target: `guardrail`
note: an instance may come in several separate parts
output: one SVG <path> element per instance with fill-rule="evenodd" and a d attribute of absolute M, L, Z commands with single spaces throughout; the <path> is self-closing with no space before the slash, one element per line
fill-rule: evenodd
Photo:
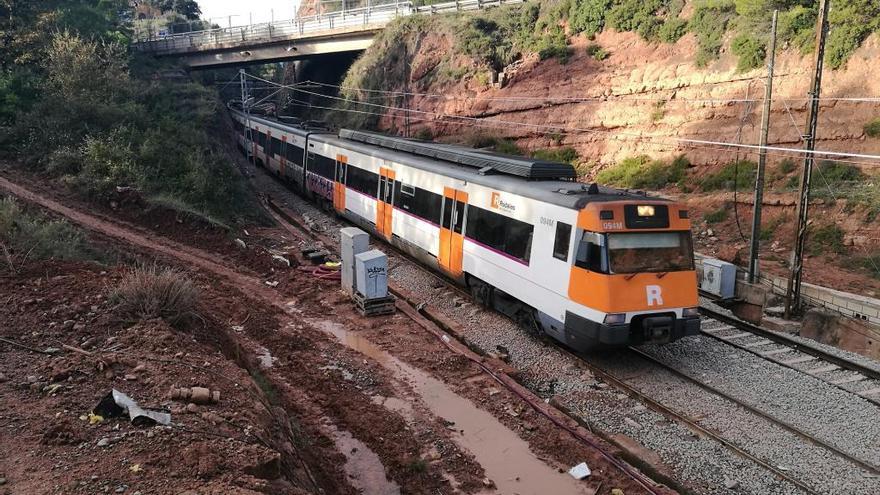
<path fill-rule="evenodd" d="M 307 37 L 315 33 L 331 33 L 336 30 L 343 31 L 380 29 L 398 17 L 416 14 L 434 14 L 477 10 L 509 4 L 522 3 L 526 0 L 460 0 L 425 6 L 414 6 L 413 2 L 396 2 L 334 12 L 273 22 L 168 35 L 160 37 L 137 40 L 133 45 L 135 50 L 158 54 L 173 54 L 215 49 L 230 46 L 252 45 Z"/>

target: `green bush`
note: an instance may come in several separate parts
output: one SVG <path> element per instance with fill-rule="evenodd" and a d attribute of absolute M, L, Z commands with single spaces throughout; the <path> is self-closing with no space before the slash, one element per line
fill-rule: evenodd
<path fill-rule="evenodd" d="M 716 224 L 725 221 L 729 216 L 729 210 L 726 206 L 712 212 L 705 214 L 703 218 L 709 224 Z"/>
<path fill-rule="evenodd" d="M 783 43 L 788 43 L 804 52 L 810 51 L 814 48 L 815 38 L 815 30 L 818 12 L 816 6 L 808 7 L 802 5 L 798 5 L 787 11 L 780 12 L 778 22 L 778 40 Z"/>
<path fill-rule="evenodd" d="M 834 224 L 829 224 L 813 229 L 812 227 L 809 233 L 808 248 L 810 253 L 814 255 L 818 255 L 827 253 L 842 254 L 846 251 L 844 244 L 844 232 L 840 227 Z"/>
<path fill-rule="evenodd" d="M 880 136 L 880 117 L 864 125 L 864 131 L 867 136 L 875 138 Z"/>
<path fill-rule="evenodd" d="M 757 39 L 751 34 L 741 34 L 733 39 L 731 47 L 732 52 L 738 57 L 738 63 L 737 68 L 739 72 L 746 72 L 750 70 L 756 69 L 762 66 L 766 57 L 766 47 L 764 42 Z"/>
<path fill-rule="evenodd" d="M 876 279 L 880 279 L 880 252 L 875 252 L 868 255 L 853 256 L 848 258 L 843 261 L 842 265 L 846 268 L 853 270 L 859 271 L 867 275 Z"/>
<path fill-rule="evenodd" d="M 668 186 L 681 183 L 685 176 L 685 172 L 690 163 L 684 156 L 680 156 L 668 163 L 660 160 L 653 160 L 644 155 L 626 159 L 616 165 L 604 170 L 598 174 L 597 179 L 600 183 L 631 189 L 661 189 Z"/>
<path fill-rule="evenodd" d="M 675 17 L 664 22 L 657 32 L 659 38 L 662 42 L 669 43 L 675 43 L 687 33 L 688 27 L 688 21 L 679 17 Z"/>
<path fill-rule="evenodd" d="M 602 31 L 605 25 L 606 13 L 612 6 L 612 0 L 571 0 L 570 8 L 568 16 L 570 30 L 575 34 L 580 33 L 584 33 L 590 36 Z"/>
<path fill-rule="evenodd" d="M 29 259 L 50 259 L 73 260 L 97 259 L 96 254 L 88 244 L 84 232 L 63 220 L 51 220 L 42 215 L 27 213 L 13 198 L 0 198 L 0 249 L 0 253 L 13 270 L 16 262 L 21 263 Z"/>
<path fill-rule="evenodd" d="M 833 69 L 838 69 L 844 66 L 847 60 L 872 32 L 880 30 L 880 3 L 875 0 L 849 0 L 849 1 L 836 4 L 829 12 L 829 23 L 831 27 L 828 36 L 826 50 L 826 63 Z"/>
<path fill-rule="evenodd" d="M 542 36 L 535 46 L 541 60 L 546 60 L 552 58 L 556 58 L 563 64 L 567 63 L 571 54 L 571 49 L 568 45 L 567 37 L 561 27 L 556 26 Z"/>
<path fill-rule="evenodd" d="M 608 26 L 619 31 L 631 31 L 636 32 L 645 40 L 655 40 L 663 21 L 656 13 L 665 7 L 668 2 L 664 0 L 617 0 L 615 5 L 606 13 L 606 22 Z"/>
<path fill-rule="evenodd" d="M 666 115 L 666 100 L 661 100 L 654 103 L 652 112 L 650 116 L 652 123 L 657 123 L 661 121 Z"/>
<path fill-rule="evenodd" d="M 753 162 L 744 160 L 737 162 L 731 163 L 725 166 L 719 171 L 703 178 L 701 182 L 701 188 L 705 191 L 722 190 L 720 189 L 732 190 L 736 189 L 741 190 L 750 189 L 754 184 L 756 170 L 758 166 Z"/>
<path fill-rule="evenodd" d="M 535 150 L 531 155 L 532 157 L 543 160 L 563 163 L 576 164 L 580 159 L 579 155 L 575 149 L 571 147 L 563 147 L 559 148 L 543 149 Z"/>
<path fill-rule="evenodd" d="M 778 168 L 780 172 L 786 175 L 791 173 L 797 169 L 797 164 L 793 159 L 787 158 L 779 162 Z"/>
<path fill-rule="evenodd" d="M 483 148 L 488 148 L 498 153 L 516 156 L 521 156 L 525 155 L 521 148 L 517 145 L 515 141 L 511 139 L 482 135 L 471 136 L 468 143 L 471 147 L 480 149 Z"/>
<path fill-rule="evenodd" d="M 823 161 L 819 163 L 817 172 L 820 180 L 826 181 L 832 186 L 844 183 L 851 183 L 859 181 L 865 178 L 865 176 L 860 169 L 852 165 L 844 163 L 829 161 Z"/>
<path fill-rule="evenodd" d="M 598 61 L 602 61 L 606 59 L 610 56 L 610 53 L 598 44 L 591 44 L 587 46 L 586 51 L 587 55 L 594 59 Z"/>
<path fill-rule="evenodd" d="M 724 35 L 727 29 L 728 24 L 735 14 L 735 5 L 732 0 L 703 0 L 696 4 L 693 15 L 688 24 L 690 31 L 696 35 L 698 43 L 698 50 L 696 58 L 697 67 L 705 67 L 713 60 L 717 58 L 723 45 Z"/>

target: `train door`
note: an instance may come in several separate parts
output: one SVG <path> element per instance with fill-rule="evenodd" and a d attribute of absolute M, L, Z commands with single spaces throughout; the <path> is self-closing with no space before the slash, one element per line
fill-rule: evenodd
<path fill-rule="evenodd" d="M 251 138 L 253 157 L 253 161 L 254 165 L 258 165 L 259 156 L 258 153 L 258 137 L 260 134 L 259 126 L 255 126 L 251 133 Z"/>
<path fill-rule="evenodd" d="M 343 155 L 336 155 L 336 164 L 334 188 L 333 200 L 334 206 L 337 212 L 342 213 L 345 211 L 346 180 L 347 162 L 347 156 Z"/>
<path fill-rule="evenodd" d="M 286 155 L 285 155 L 287 143 L 287 136 L 282 134 L 281 139 L 281 146 L 278 151 L 279 165 L 279 174 L 282 179 L 286 182 L 287 181 L 286 172 Z"/>
<path fill-rule="evenodd" d="M 380 179 L 377 197 L 377 210 L 376 227 L 379 233 L 383 235 L 386 239 L 390 239 L 392 235 L 393 192 L 394 190 L 394 183 L 396 175 L 394 171 L 388 168 L 380 167 Z"/>
<path fill-rule="evenodd" d="M 462 275 L 463 246 L 464 234 L 463 230 L 465 217 L 465 210 L 468 199 L 467 193 L 445 186 L 440 233 L 440 246 L 438 260 L 440 267 L 451 276 L 458 277 Z"/>
<path fill-rule="evenodd" d="M 267 127 L 265 140 L 262 145 L 263 151 L 263 158 L 264 166 L 271 172 L 273 168 L 272 163 L 272 136 L 271 129 Z"/>

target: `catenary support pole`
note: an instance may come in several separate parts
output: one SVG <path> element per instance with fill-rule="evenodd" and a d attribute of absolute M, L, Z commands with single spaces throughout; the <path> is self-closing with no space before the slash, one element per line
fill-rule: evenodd
<path fill-rule="evenodd" d="M 803 267 L 803 257 L 808 226 L 811 179 L 814 163 L 814 154 L 817 129 L 825 51 L 828 28 L 828 14 L 830 6 L 830 0 L 820 0 L 819 16 L 817 23 L 817 37 L 813 80 L 809 98 L 807 129 L 804 138 L 806 152 L 800 184 L 800 194 L 797 210 L 795 241 L 790 262 L 790 270 L 785 299 L 785 317 L 790 319 L 793 312 L 799 310 Z"/>
<path fill-rule="evenodd" d="M 771 28 L 771 40 L 769 50 L 769 59 L 762 118 L 759 162 L 756 177 L 750 252 L 748 279 L 749 283 L 754 283 L 759 274 L 759 253 L 765 173 L 767 157 L 766 147 L 768 143 L 770 117 L 773 89 L 777 35 L 778 10 L 774 10 Z"/>

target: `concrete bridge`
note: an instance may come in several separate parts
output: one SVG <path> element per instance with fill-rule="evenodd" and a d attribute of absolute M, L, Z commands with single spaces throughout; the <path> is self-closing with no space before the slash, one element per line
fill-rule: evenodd
<path fill-rule="evenodd" d="M 213 68 L 222 66 L 255 64 L 300 59 L 326 54 L 362 51 L 371 45 L 375 35 L 395 19 L 405 16 L 477 10 L 511 4 L 521 4 L 526 0 L 460 0 L 425 6 L 415 6 L 413 2 L 397 2 L 372 5 L 368 2 L 366 7 L 266 23 L 169 35 L 155 38 L 138 40 L 133 45 L 133 49 L 158 56 L 179 58 L 191 68 Z"/>

